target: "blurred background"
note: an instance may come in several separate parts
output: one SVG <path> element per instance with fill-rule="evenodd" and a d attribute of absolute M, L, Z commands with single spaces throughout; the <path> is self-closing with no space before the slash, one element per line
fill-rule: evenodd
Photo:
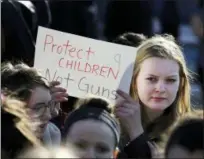
<path fill-rule="evenodd" d="M 122 1 L 116 0 L 85 0 L 81 1 L 77 0 L 28 0 L 24 1 L 18 0 L 1 0 L 1 61 L 11 60 L 15 61 L 22 60 L 32 67 L 34 60 L 35 42 L 37 34 L 37 30 L 38 26 L 41 26 L 65 32 L 92 38 L 107 41 L 111 41 L 121 34 L 129 32 L 141 33 L 149 37 L 155 34 L 165 33 L 172 34 L 179 42 L 183 49 L 189 70 L 192 70 L 193 79 L 191 83 L 192 87 L 192 102 L 194 107 L 203 109 L 204 99 L 204 89 L 203 85 L 204 79 L 204 30 L 204 0 L 126 0 Z"/>

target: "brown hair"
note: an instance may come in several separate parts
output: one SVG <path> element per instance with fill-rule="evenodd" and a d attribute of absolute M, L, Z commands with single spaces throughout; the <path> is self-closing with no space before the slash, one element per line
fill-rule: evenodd
<path fill-rule="evenodd" d="M 114 116 L 113 111 L 113 107 L 114 109 L 113 105 L 111 105 L 109 100 L 103 97 L 101 97 L 93 95 L 87 95 L 86 98 L 80 99 L 76 102 L 74 108 L 77 109 L 78 109 L 83 106 L 90 107 L 100 108 L 105 110 L 106 111 L 112 116 Z"/>
<path fill-rule="evenodd" d="M 177 117 L 182 115 L 191 110 L 190 107 L 191 106 L 190 99 L 190 86 L 189 79 L 190 75 L 187 69 L 186 63 L 181 49 L 176 43 L 173 37 L 168 35 L 160 36 L 161 35 L 156 35 L 152 37 L 143 42 L 139 47 L 137 53 L 136 60 L 134 68 L 134 73 L 131 84 L 130 94 L 133 99 L 138 100 L 139 100 L 138 94 L 137 93 L 137 89 L 136 80 L 140 70 L 140 67 L 143 61 L 149 58 L 154 57 L 158 57 L 160 58 L 173 60 L 177 62 L 179 64 L 180 70 L 179 75 L 180 73 L 180 84 L 177 96 L 173 104 L 168 108 L 167 108 L 161 116 L 151 123 L 146 114 L 142 105 L 141 109 L 143 126 L 146 130 L 149 135 L 154 138 L 160 134 L 167 128 L 172 124 Z"/>
<path fill-rule="evenodd" d="M 11 63 L 7 62 L 8 63 L 3 63 L 1 66 L 1 80 L 2 88 L 3 92 L 9 95 L 13 94 L 15 96 L 18 98 L 19 98 L 24 101 L 30 98 L 30 90 L 37 86 L 42 86 L 49 89 L 49 85 L 48 83 L 35 68 L 30 67 L 27 65 L 23 63 L 15 64 L 17 65 L 12 65 Z M 14 94 L 13 92 L 15 92 L 15 95 Z"/>

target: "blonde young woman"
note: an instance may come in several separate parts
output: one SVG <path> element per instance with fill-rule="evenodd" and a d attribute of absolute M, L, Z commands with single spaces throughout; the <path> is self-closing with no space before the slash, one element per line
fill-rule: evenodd
<path fill-rule="evenodd" d="M 122 126 L 129 138 L 129 144 L 124 147 L 123 151 L 119 154 L 118 158 L 122 157 L 135 158 L 151 158 L 155 152 L 155 144 L 160 139 L 160 135 L 163 133 L 170 127 L 177 117 L 181 116 L 187 112 L 191 112 L 190 105 L 190 93 L 189 74 L 181 48 L 176 43 L 172 37 L 167 35 L 163 36 L 157 35 L 145 40 L 138 48 L 135 66 L 131 86 L 130 95 L 120 90 L 116 91 L 120 97 L 115 109 L 115 113 L 120 120 Z"/>

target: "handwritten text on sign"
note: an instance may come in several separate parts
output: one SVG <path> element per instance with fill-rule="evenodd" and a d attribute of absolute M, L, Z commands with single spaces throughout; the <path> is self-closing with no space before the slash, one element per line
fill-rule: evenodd
<path fill-rule="evenodd" d="M 61 82 L 63 87 L 67 89 L 69 95 L 77 97 L 83 97 L 87 94 L 93 94 L 106 97 L 113 101 L 116 97 L 116 89 L 120 88 L 126 92 L 129 92 L 130 83 L 132 78 L 133 66 L 136 55 L 136 48 L 125 46 L 92 39 L 53 30 L 41 27 L 39 27 L 38 32 L 36 48 L 35 55 L 35 64 L 34 66 L 42 71 L 44 77 L 51 81 L 56 80 Z M 123 78 L 124 80 L 120 80 Z"/>

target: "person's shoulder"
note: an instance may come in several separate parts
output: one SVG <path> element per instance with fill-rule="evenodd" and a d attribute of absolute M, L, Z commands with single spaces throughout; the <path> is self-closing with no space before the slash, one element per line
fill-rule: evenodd
<path fill-rule="evenodd" d="M 49 134 L 52 145 L 60 145 L 61 139 L 61 133 L 59 129 L 54 123 L 50 122 L 49 122 L 46 129 L 47 129 L 46 132 L 48 133 L 47 136 Z"/>
<path fill-rule="evenodd" d="M 52 132 L 60 133 L 60 132 L 59 128 L 54 124 L 55 123 L 49 122 L 47 126 L 47 127 L 51 133 Z"/>

